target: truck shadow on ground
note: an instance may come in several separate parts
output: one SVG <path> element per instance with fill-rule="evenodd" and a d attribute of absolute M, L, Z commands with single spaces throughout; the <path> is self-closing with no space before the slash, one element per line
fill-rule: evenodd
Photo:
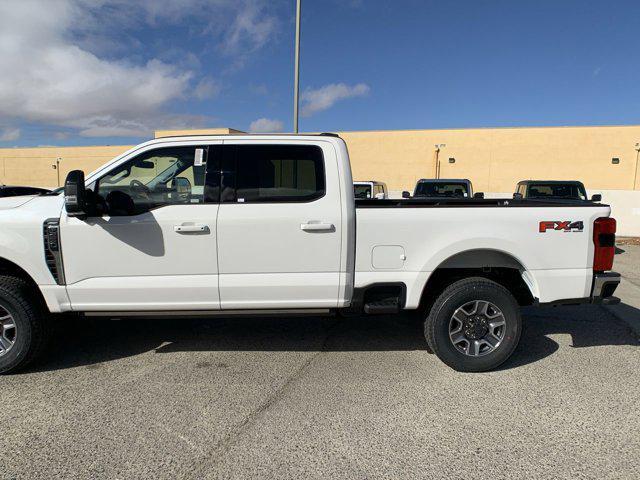
<path fill-rule="evenodd" d="M 356 351 L 399 351 L 428 350 L 422 334 L 422 325 L 415 315 L 390 316 L 274 318 L 270 317 L 240 317 L 184 319 L 131 319 L 116 320 L 101 318 L 69 319 L 61 320 L 57 326 L 56 341 L 45 359 L 30 371 L 49 371 L 83 366 L 95 368 L 102 363 L 150 352 L 161 354 L 195 351 L 316 351 L 333 352 Z M 639 345 L 638 339 L 625 324 L 599 307 L 593 306 L 523 309 L 524 327 L 519 347 L 502 369 L 510 369 L 535 362 L 554 354 L 561 346 L 549 336 L 566 333 L 572 337 L 571 348 L 584 348 L 605 345 Z M 627 306 L 633 315 L 640 315 L 640 310 Z"/>

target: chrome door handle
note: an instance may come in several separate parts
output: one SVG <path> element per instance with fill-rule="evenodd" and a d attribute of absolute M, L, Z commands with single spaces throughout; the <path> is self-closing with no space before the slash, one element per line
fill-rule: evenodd
<path fill-rule="evenodd" d="M 208 232 L 210 228 L 206 225 L 200 224 L 190 225 L 174 225 L 174 231 L 178 233 L 187 233 Z"/>
<path fill-rule="evenodd" d="M 300 225 L 300 229 L 304 231 L 335 231 L 335 226 L 331 223 L 310 222 L 308 223 L 304 223 Z"/>

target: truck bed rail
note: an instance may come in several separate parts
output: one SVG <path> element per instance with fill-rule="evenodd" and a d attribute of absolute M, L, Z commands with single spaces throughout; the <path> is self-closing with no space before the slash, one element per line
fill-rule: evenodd
<path fill-rule="evenodd" d="M 454 207 L 461 208 L 484 207 L 583 207 L 608 206 L 608 205 L 588 200 L 560 199 L 516 199 L 502 198 L 498 199 L 484 198 L 445 198 L 441 199 L 425 198 L 412 198 L 408 199 L 355 199 L 356 208 L 401 208 Z"/>

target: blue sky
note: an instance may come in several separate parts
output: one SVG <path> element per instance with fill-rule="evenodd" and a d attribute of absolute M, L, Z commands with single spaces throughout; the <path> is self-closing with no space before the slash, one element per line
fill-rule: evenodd
<path fill-rule="evenodd" d="M 537 0 L 525 1 L 303 0 L 300 131 L 315 131 L 551 125 L 639 124 L 640 110 L 640 4 L 636 1 Z M 294 0 L 2 0 L 0 10 L 0 146 L 111 144 L 135 143 L 150 138 L 155 128 L 190 128 L 224 126 L 257 131 L 292 131 Z"/>

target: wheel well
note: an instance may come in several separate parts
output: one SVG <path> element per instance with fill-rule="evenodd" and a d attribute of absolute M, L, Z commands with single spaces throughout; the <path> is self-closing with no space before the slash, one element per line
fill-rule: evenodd
<path fill-rule="evenodd" d="M 524 266 L 516 259 L 512 256 L 502 251 L 489 249 L 475 249 L 461 252 L 450 257 L 440 264 L 437 268 L 485 268 L 490 267 L 497 268 L 499 267 L 520 270 L 525 270 Z"/>
<path fill-rule="evenodd" d="M 43 305 L 47 305 L 37 284 L 33 279 L 26 271 L 16 264 L 4 258 L 0 257 L 0 275 L 12 276 L 23 280 L 29 285 L 42 301 Z"/>
<path fill-rule="evenodd" d="M 530 291 L 521 274 L 525 269 L 517 259 L 501 251 L 485 249 L 477 249 L 463 252 L 455 255 L 444 261 L 430 276 L 423 290 L 420 304 L 420 308 L 427 308 L 447 286 L 461 279 L 472 277 L 480 277 L 492 280 L 508 289 L 521 306 L 534 304 L 534 298 Z"/>

